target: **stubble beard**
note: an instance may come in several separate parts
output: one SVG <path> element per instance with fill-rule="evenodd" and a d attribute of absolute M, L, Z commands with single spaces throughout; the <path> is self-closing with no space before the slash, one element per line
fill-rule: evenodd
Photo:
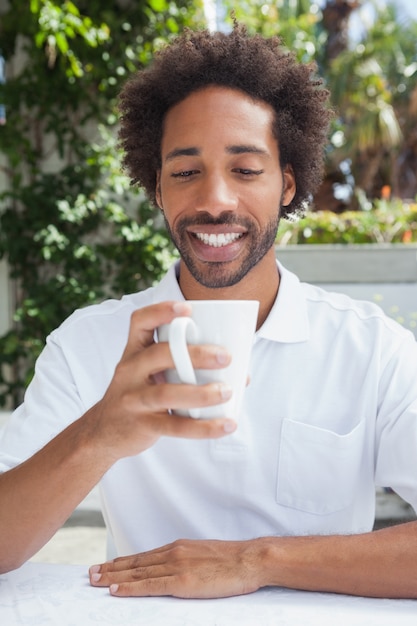
<path fill-rule="evenodd" d="M 164 215 L 166 227 L 171 238 L 189 272 L 198 283 L 207 288 L 219 289 L 236 285 L 261 261 L 275 243 L 276 235 L 280 219 L 280 210 L 274 219 L 270 220 L 261 232 L 250 219 L 243 217 L 238 217 L 233 214 L 225 213 L 216 218 L 203 213 L 194 218 L 184 218 L 178 221 L 174 232 L 170 227 Z M 195 258 L 190 249 L 187 231 L 188 227 L 201 225 L 237 225 L 245 227 L 246 249 L 246 253 L 242 258 L 240 266 L 234 271 L 230 269 L 231 262 L 205 262 L 202 267 L 195 262 Z"/>

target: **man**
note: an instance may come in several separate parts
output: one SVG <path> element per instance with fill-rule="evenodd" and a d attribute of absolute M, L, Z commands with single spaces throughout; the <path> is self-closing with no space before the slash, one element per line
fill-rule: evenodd
<path fill-rule="evenodd" d="M 174 595 L 184 597 L 216 597 L 247 593 L 267 585 L 383 597 L 417 597 L 417 522 L 373 532 L 375 484 L 392 487 L 417 509 L 417 346 L 411 334 L 385 317 L 377 307 L 305 285 L 275 261 L 274 240 L 279 218 L 303 207 L 319 182 L 330 114 L 326 93 L 312 68 L 297 64 L 275 41 L 250 36 L 238 25 L 231 34 L 186 33 L 158 55 L 151 67 L 132 78 L 121 95 L 122 137 L 126 167 L 134 183 L 142 184 L 161 209 L 181 259 L 156 288 L 78 311 L 49 337 L 34 378 L 1 443 L 1 481 L 0 559 L 2 572 L 19 566 L 45 543 L 96 483 L 100 482 L 104 515 L 116 559 L 90 568 L 90 584 L 108 587 L 113 595 Z M 173 365 L 167 344 L 153 342 L 156 327 L 190 311 L 187 299 L 258 299 L 260 308 L 248 389 L 239 425 L 227 419 L 195 420 L 174 415 L 170 409 L 216 405 L 231 396 L 227 385 L 168 385 L 160 375 Z M 193 365 L 203 368 L 223 368 L 231 359 L 220 346 L 193 346 Z"/>

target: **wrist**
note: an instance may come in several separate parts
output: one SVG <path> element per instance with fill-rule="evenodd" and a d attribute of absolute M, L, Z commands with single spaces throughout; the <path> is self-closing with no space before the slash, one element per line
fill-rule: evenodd
<path fill-rule="evenodd" d="M 76 428 L 78 443 L 81 453 L 85 459 L 91 459 L 96 464 L 100 464 L 103 469 L 103 473 L 109 469 L 120 457 L 116 452 L 115 441 L 108 435 L 106 426 L 103 422 L 101 414 L 99 403 L 92 407 L 72 425 Z"/>
<path fill-rule="evenodd" d="M 305 588 L 302 586 L 308 582 L 304 580 L 305 574 L 310 568 L 308 563 L 309 559 L 309 539 L 315 539 L 308 537 L 264 537 L 257 540 L 258 559 L 259 567 L 258 573 L 259 577 L 259 587 L 274 586 L 292 588 Z"/>
<path fill-rule="evenodd" d="M 282 573 L 284 555 L 281 546 L 282 538 L 272 537 L 267 536 L 254 540 L 254 545 L 256 552 L 257 571 L 256 576 L 258 588 L 273 586 L 284 586 L 284 579 Z"/>

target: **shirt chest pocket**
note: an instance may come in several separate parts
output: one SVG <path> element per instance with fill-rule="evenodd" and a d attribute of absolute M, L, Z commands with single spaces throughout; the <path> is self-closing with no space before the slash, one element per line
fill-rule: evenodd
<path fill-rule="evenodd" d="M 284 506 L 319 515 L 329 514 L 346 508 L 354 498 L 359 485 L 363 455 L 363 444 L 365 428 L 365 421 L 360 422 L 351 432 L 342 435 L 306 424 L 284 419 L 281 436 L 280 452 L 277 481 L 277 502 Z"/>

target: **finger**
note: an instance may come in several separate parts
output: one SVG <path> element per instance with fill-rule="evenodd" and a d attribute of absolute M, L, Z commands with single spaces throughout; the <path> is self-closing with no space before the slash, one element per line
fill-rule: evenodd
<path fill-rule="evenodd" d="M 161 596 L 174 595 L 172 584 L 174 576 L 165 573 L 166 567 L 157 567 L 155 568 L 139 568 L 109 573 L 90 573 L 90 582 L 92 586 L 99 587 L 109 587 L 110 594 L 122 597 L 132 597 Z"/>
<path fill-rule="evenodd" d="M 94 586 L 98 586 L 102 587 L 117 583 L 141 581 L 152 578 L 164 577 L 173 573 L 173 568 L 166 562 L 160 562 L 162 563 L 149 566 L 129 566 L 124 569 L 110 570 L 106 570 L 102 567 L 100 571 L 96 573 L 94 565 L 90 570 L 89 574 L 91 582 Z"/>
<path fill-rule="evenodd" d="M 215 406 L 226 402 L 231 399 L 233 392 L 232 387 L 226 383 L 220 382 L 215 382 L 202 385 L 181 384 L 165 384 L 149 388 L 148 397 L 149 408 L 152 408 L 152 403 L 155 402 L 155 408 L 162 406 L 168 410 L 177 410 Z"/>
<path fill-rule="evenodd" d="M 238 426 L 234 420 L 227 418 L 212 418 L 198 419 L 162 412 L 151 416 L 147 422 L 147 427 L 153 435 L 159 437 L 163 436 L 190 439 L 213 439 L 222 437 L 235 431 Z"/>
<path fill-rule="evenodd" d="M 100 574 L 116 572 L 122 572 L 131 569 L 159 564 L 165 561 L 167 552 L 169 552 L 174 544 L 170 543 L 153 549 L 136 554 L 118 557 L 98 565 L 94 565 L 89 568 L 89 572 L 90 576 L 95 573 L 100 573 Z"/>
<path fill-rule="evenodd" d="M 167 383 L 165 377 L 156 382 L 158 374 L 175 367 L 168 347 L 161 344 L 155 344 L 146 349 L 146 352 L 131 358 L 120 361 L 116 368 L 114 377 L 115 383 L 124 386 L 123 405 L 131 410 L 145 409 L 149 411 L 203 407 L 220 404 L 229 400 L 232 394 L 232 389 L 228 384 L 218 381 L 202 385 L 194 385 Z M 191 354 L 195 369 L 219 369 L 227 366 L 230 361 L 230 355 L 222 348 L 215 346 L 192 346 Z"/>
<path fill-rule="evenodd" d="M 135 354 L 128 360 L 124 360 L 126 367 L 131 368 L 133 363 L 139 377 L 144 377 L 148 378 L 156 375 L 168 369 L 175 369 L 174 363 L 168 343 L 162 342 L 148 347 L 146 351 L 146 358 Z M 231 361 L 231 357 L 227 350 L 221 346 L 196 344 L 188 346 L 191 360 L 195 369 L 220 369 L 228 366 Z M 136 362 L 132 359 L 137 359 Z"/>
<path fill-rule="evenodd" d="M 191 305 L 185 302 L 166 301 L 138 309 L 132 313 L 127 344 L 123 355 L 128 355 L 152 343 L 155 329 L 164 324 L 170 323 L 175 317 L 184 316 L 189 316 L 191 313 Z"/>
<path fill-rule="evenodd" d="M 148 578 L 139 581 L 129 582 L 123 581 L 119 583 L 115 582 L 109 585 L 109 590 L 112 595 L 119 597 L 157 597 L 166 596 L 189 597 L 184 593 L 182 594 L 175 591 L 172 584 L 175 577 L 169 576 L 160 576 L 162 577 Z"/>
<path fill-rule="evenodd" d="M 192 588 L 193 579 L 187 567 L 182 571 L 175 562 L 170 562 L 163 552 L 156 552 L 152 555 L 159 562 L 148 565 L 135 564 L 141 555 L 120 560 L 116 559 L 113 564 L 118 561 L 119 569 L 105 569 L 105 565 L 91 567 L 89 573 L 91 585 L 98 587 L 109 587 L 111 595 L 124 596 L 154 596 L 173 595 L 187 597 L 191 594 L 185 590 Z"/>
<path fill-rule="evenodd" d="M 227 383 L 219 381 L 200 385 L 175 383 L 165 383 L 150 385 L 143 385 L 132 388 L 125 392 L 123 398 L 123 406 L 134 412 L 139 411 L 143 414 L 156 414 L 162 411 L 178 410 L 196 408 L 210 407 L 222 404 L 230 400 L 233 394 L 233 388 Z"/>
<path fill-rule="evenodd" d="M 170 578 L 175 572 L 175 567 L 169 561 L 166 555 L 170 552 L 171 544 L 169 544 L 150 551 L 124 557 L 120 557 L 100 565 L 90 566 L 89 575 L 91 584 L 98 587 L 113 586 L 112 592 L 117 592 L 118 595 L 165 595 L 165 589 L 166 579 Z"/>
<path fill-rule="evenodd" d="M 171 386 L 170 390 L 162 390 L 161 385 L 166 383 L 164 372 L 170 369 L 174 369 L 174 364 L 168 344 L 163 343 L 150 345 L 145 351 L 123 358 L 117 365 L 114 379 L 124 386 L 129 380 L 130 394 L 130 401 L 126 396 L 126 400 L 135 404 L 137 400 L 136 394 L 141 393 L 144 404 L 153 409 L 164 408 L 168 409 L 181 408 L 180 404 L 176 405 L 176 400 L 184 399 L 186 408 L 187 399 L 199 398 L 195 388 L 189 388 L 190 395 L 186 397 L 182 396 L 184 390 L 176 385 Z M 193 345 L 190 349 L 190 354 L 193 365 L 197 369 L 211 370 L 220 369 L 228 366 L 231 360 L 229 353 L 223 348 L 219 346 Z M 164 396 L 166 400 L 166 404 L 160 402 Z M 214 403 L 207 399 L 209 405 Z"/>

